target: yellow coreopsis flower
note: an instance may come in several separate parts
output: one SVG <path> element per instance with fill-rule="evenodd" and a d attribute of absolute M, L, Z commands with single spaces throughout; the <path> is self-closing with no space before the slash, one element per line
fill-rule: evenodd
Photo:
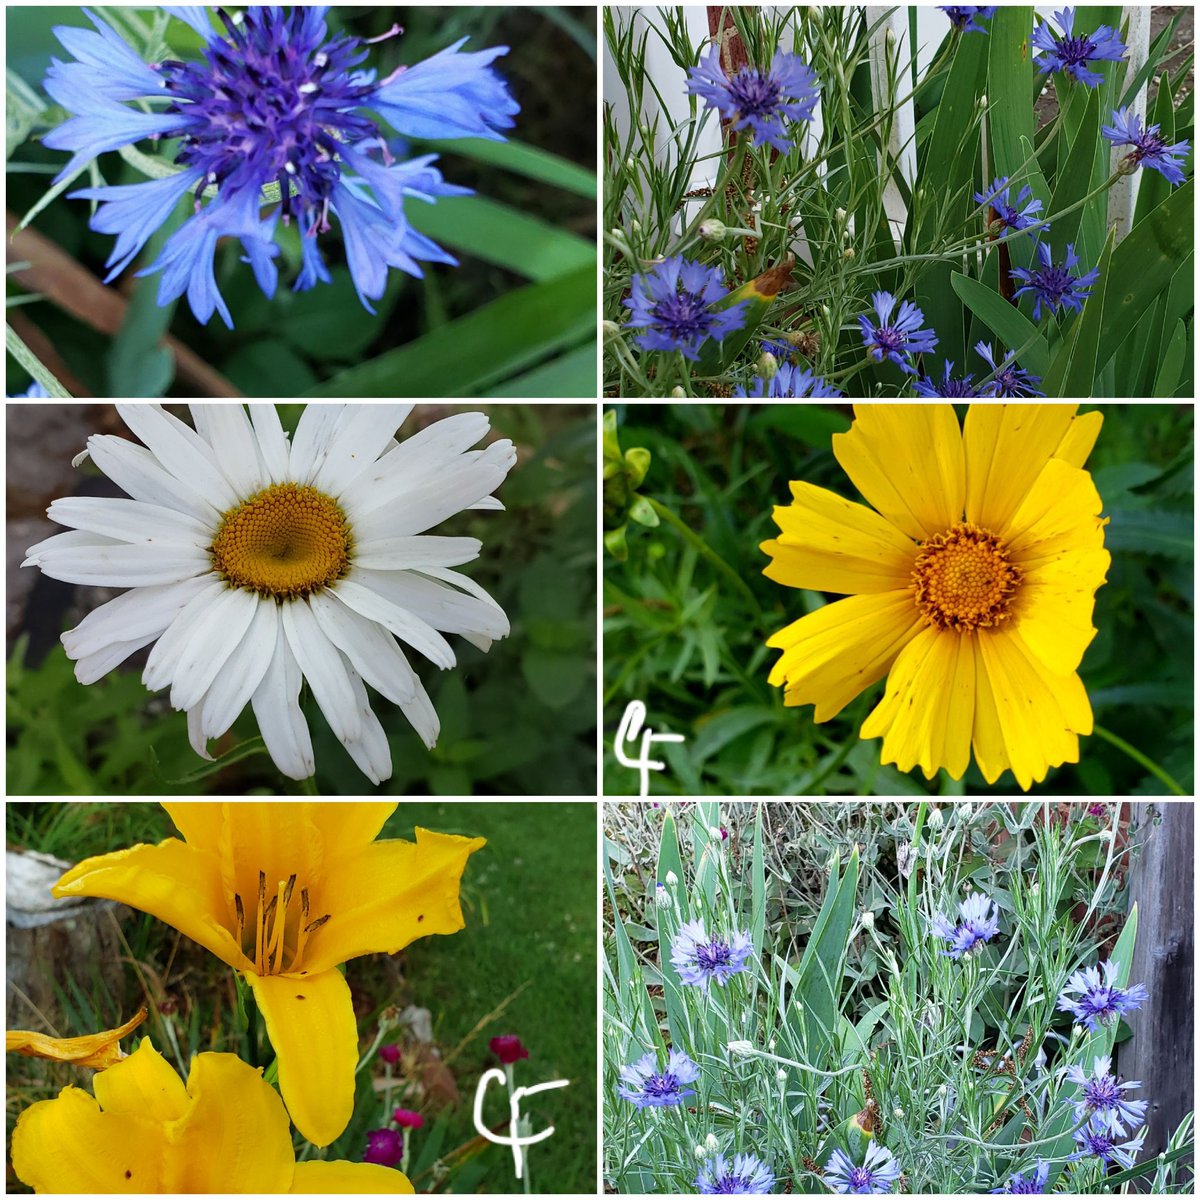
<path fill-rule="evenodd" d="M 143 1006 L 129 1021 L 114 1029 L 93 1034 L 67 1038 L 57 1038 L 31 1031 L 16 1030 L 6 1031 L 6 1052 L 67 1063 L 75 1066 L 101 1070 L 113 1065 L 125 1057 L 119 1046 L 120 1039 L 134 1030 L 146 1019 L 147 1011 Z"/>
<path fill-rule="evenodd" d="M 454 933 L 464 926 L 459 900 L 460 881 L 468 856 L 485 841 L 416 830 L 417 841 L 374 840 L 397 804 L 361 802 L 175 802 L 163 804 L 186 840 L 170 839 L 84 860 L 65 874 L 53 888 L 54 895 L 107 897 L 152 914 L 200 944 L 241 973 L 253 992 L 278 1060 L 279 1087 L 295 1125 L 314 1145 L 325 1146 L 342 1132 L 352 1115 L 358 1036 L 349 987 L 338 965 L 367 953 L 395 953 L 420 936 Z"/>
<path fill-rule="evenodd" d="M 1099 411 L 1076 417 L 1076 404 L 971 405 L 961 431 L 952 405 L 856 405 L 852 429 L 833 438 L 834 455 L 873 510 L 820 487 L 794 481 L 792 503 L 773 512 L 782 533 L 761 547 L 773 560 L 764 573 L 787 586 L 839 593 L 848 596 L 790 624 L 767 642 L 784 652 L 769 676 L 789 705 L 814 704 L 816 721 L 829 720 L 865 688 L 887 675 L 886 693 L 861 728 L 861 738 L 883 737 L 882 760 L 907 771 L 919 765 L 928 779 L 942 766 L 957 780 L 965 771 L 972 753 L 989 784 L 1008 768 L 1025 791 L 1053 766 L 1078 761 L 1078 735 L 1092 732 L 1092 712 L 1077 669 L 1093 635 L 1094 592 L 1105 580 L 1111 557 L 1104 548 L 1102 502 L 1088 472 L 1081 469 L 1102 427 Z"/>
<path fill-rule="evenodd" d="M 203 1052 L 193 1058 L 186 1085 L 146 1038 L 132 1054 L 93 1077 L 94 1096 L 77 1087 L 65 1087 L 55 1099 L 35 1103 L 20 1115 L 12 1135 L 11 1156 L 15 1175 L 39 1193 L 413 1193 L 413 1186 L 402 1172 L 372 1164 L 341 1162 L 296 1162 L 284 1103 L 258 1071 L 231 1054 Z"/>

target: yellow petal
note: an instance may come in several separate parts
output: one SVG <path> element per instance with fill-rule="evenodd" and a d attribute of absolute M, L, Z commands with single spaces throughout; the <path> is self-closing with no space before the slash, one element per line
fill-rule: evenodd
<path fill-rule="evenodd" d="M 163 1185 L 166 1142 L 162 1127 L 138 1115 L 102 1112 L 95 1099 L 79 1088 L 67 1087 L 54 1099 L 35 1103 L 19 1115 L 12 1137 L 11 1157 L 14 1174 L 38 1193 L 67 1194 L 155 1193 L 169 1190 Z"/>
<path fill-rule="evenodd" d="M 252 988 L 278 1061 L 280 1090 L 293 1123 L 306 1138 L 317 1146 L 326 1146 L 342 1133 L 353 1114 L 355 1069 L 358 1058 L 358 1035 L 349 986 L 336 968 L 302 975 L 259 976 L 247 971 L 244 976 Z"/>
<path fill-rule="evenodd" d="M 913 542 L 877 513 L 828 490 L 805 483 L 792 482 L 793 504 L 774 508 L 774 518 L 781 531 L 779 538 L 762 543 L 761 549 L 774 560 L 763 570 L 767 577 L 786 586 L 847 594 L 893 591 L 906 585 L 917 552 Z"/>
<path fill-rule="evenodd" d="M 834 455 L 862 495 L 896 527 L 918 542 L 943 531 L 962 519 L 965 491 L 963 443 L 953 406 L 946 404 L 855 404 L 855 420 L 849 432 L 832 437 Z"/>
<path fill-rule="evenodd" d="M 6 1031 L 6 1052 L 72 1063 L 77 1066 L 101 1070 L 118 1062 L 124 1057 L 118 1042 L 146 1019 L 147 1011 L 143 1006 L 131 1020 L 112 1030 L 71 1038 L 56 1038 L 30 1031 Z"/>
<path fill-rule="evenodd" d="M 238 969 L 247 963 L 226 924 L 228 910 L 216 859 L 172 838 L 153 846 L 142 845 L 85 860 L 64 874 L 51 891 L 56 897 L 87 896 L 112 899 L 155 916 Z"/>
<path fill-rule="evenodd" d="M 969 407 L 963 432 L 966 461 L 966 519 L 997 533 L 1003 533 L 1008 520 L 1020 505 L 1045 465 L 1055 453 L 1069 430 L 1078 405 L 1044 404 L 974 404 Z"/>
<path fill-rule="evenodd" d="M 297 874 L 297 886 L 312 889 L 322 870 L 324 859 L 321 834 L 314 823 L 308 803 L 244 801 L 225 803 L 220 854 L 226 889 L 242 897 L 249 927 L 253 926 L 252 913 L 256 910 L 260 871 L 264 874 L 268 896 L 275 894 L 277 883 Z"/>
<path fill-rule="evenodd" d="M 1103 545 L 1104 520 L 1099 517 L 1103 505 L 1090 474 L 1057 459 L 1050 459 L 1002 530 L 1011 558 L 1024 569 L 1074 550 L 1096 549 Z"/>
<path fill-rule="evenodd" d="M 773 686 L 785 685 L 785 701 L 788 705 L 815 704 L 814 721 L 821 722 L 836 716 L 856 695 L 887 673 L 901 648 L 919 632 L 922 623 L 910 590 L 876 595 L 850 597 L 825 606 L 802 618 L 772 636 L 767 645 L 784 651 L 768 678 Z"/>
<path fill-rule="evenodd" d="M 1014 602 L 1010 626 L 1019 633 L 1029 648 L 1053 674 L 1064 675 L 1075 672 L 1097 631 L 1092 623 L 1096 590 L 1105 580 L 1111 556 L 1104 549 L 1065 551 L 1028 569 Z"/>
<path fill-rule="evenodd" d="M 313 824 L 321 834 L 325 861 L 336 860 L 369 844 L 378 836 L 387 820 L 398 807 L 398 802 L 335 802 L 307 802 L 306 807 Z"/>
<path fill-rule="evenodd" d="M 162 805 L 185 841 L 195 849 L 215 853 L 219 852 L 225 804 L 208 801 L 163 801 Z"/>
<path fill-rule="evenodd" d="M 139 1116 L 160 1124 L 178 1119 L 185 1113 L 188 1103 L 187 1093 L 183 1083 L 174 1069 L 146 1038 L 142 1040 L 134 1052 L 113 1066 L 93 1077 L 93 1089 L 97 1101 L 106 1113 Z"/>
<path fill-rule="evenodd" d="M 415 843 L 399 840 L 376 841 L 345 860 L 323 880 L 320 892 L 313 897 L 313 915 L 331 914 L 329 920 L 310 935 L 300 965 L 315 973 L 367 953 L 396 953 L 417 938 L 433 934 L 447 934 L 459 931 L 464 925 L 459 899 L 460 882 L 469 855 L 485 844 L 485 839 L 440 834 L 417 828 Z"/>
<path fill-rule="evenodd" d="M 1073 466 L 1082 468 L 1098 437 L 1103 423 L 1103 413 L 1097 410 L 1092 412 L 1074 417 L 1068 430 L 1055 452 L 1055 457 L 1064 461 Z"/>
<path fill-rule="evenodd" d="M 401 1171 L 373 1164 L 315 1160 L 297 1163 L 291 1192 L 317 1194 L 340 1193 L 349 1194 L 414 1193 L 414 1186 Z"/>
<path fill-rule="evenodd" d="M 276 1194 L 290 1190 L 295 1160 L 287 1113 L 279 1096 L 258 1071 L 231 1054 L 205 1052 L 193 1059 L 186 1088 L 191 1098 L 186 1115 L 167 1129 L 172 1147 L 166 1165 L 168 1191 L 179 1193 L 243 1193 Z"/>

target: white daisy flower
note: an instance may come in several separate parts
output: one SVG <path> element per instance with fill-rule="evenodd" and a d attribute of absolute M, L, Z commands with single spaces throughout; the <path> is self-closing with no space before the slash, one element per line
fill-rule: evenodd
<path fill-rule="evenodd" d="M 485 413 L 463 413 L 438 421 L 398 444 L 393 436 L 414 406 L 405 404 L 312 404 L 304 409 L 291 444 L 271 404 L 190 405 L 195 430 L 154 404 L 123 404 L 116 409 L 145 448 L 117 436 L 92 435 L 85 453 L 130 499 L 71 497 L 52 502 L 47 515 L 69 529 L 29 548 L 25 562 L 64 582 L 131 589 L 92 612 L 61 638 L 81 684 L 93 683 L 144 646 L 154 642 L 142 678 L 150 690 L 168 689 L 171 706 L 187 712 L 190 744 L 208 759 L 207 742 L 223 735 L 249 702 L 278 770 L 298 781 L 315 773 L 312 743 L 298 698 L 305 679 L 322 713 L 358 766 L 376 785 L 391 776 L 391 751 L 364 684 L 396 704 L 430 749 L 440 733 L 436 711 L 398 640 L 445 670 L 456 664 L 446 633 L 459 634 L 484 651 L 511 629 L 504 611 L 477 583 L 453 569 L 477 558 L 482 544 L 473 537 L 430 536 L 426 532 L 462 509 L 503 509 L 493 494 L 516 460 L 508 439 L 472 450 L 490 431 Z"/>

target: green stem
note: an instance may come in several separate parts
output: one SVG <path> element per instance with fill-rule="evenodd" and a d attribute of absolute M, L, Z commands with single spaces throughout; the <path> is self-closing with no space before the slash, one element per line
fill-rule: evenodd
<path fill-rule="evenodd" d="M 245 995 L 245 1008 L 247 1019 L 247 1061 L 254 1067 L 260 1066 L 259 1060 L 258 1033 L 258 1012 L 256 998 L 252 988 L 247 985 Z"/>
<path fill-rule="evenodd" d="M 1103 727 L 1094 724 L 1093 732 L 1120 750 L 1152 774 L 1168 787 L 1173 794 L 1179 796 L 1188 795 L 1168 773 L 1149 758 L 1126 741 Z"/>

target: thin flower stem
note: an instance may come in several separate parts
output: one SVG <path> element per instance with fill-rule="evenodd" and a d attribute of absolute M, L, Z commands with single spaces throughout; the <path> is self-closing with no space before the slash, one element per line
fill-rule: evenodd
<path fill-rule="evenodd" d="M 1105 728 L 1094 724 L 1094 733 L 1116 747 L 1164 783 L 1174 795 L 1181 796 L 1188 795 L 1178 783 L 1161 767 L 1126 741 Z"/>

